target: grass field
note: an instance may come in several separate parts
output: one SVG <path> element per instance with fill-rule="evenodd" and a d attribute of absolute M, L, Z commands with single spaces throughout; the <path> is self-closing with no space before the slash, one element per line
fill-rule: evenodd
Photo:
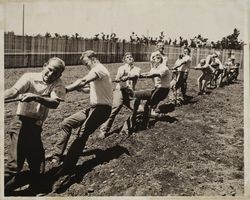
<path fill-rule="evenodd" d="M 193 97 L 188 104 L 177 108 L 164 120 L 157 121 L 151 129 L 140 131 L 125 139 L 116 132 L 103 140 L 97 139 L 97 133 L 92 134 L 87 143 L 87 147 L 80 158 L 74 174 L 70 177 L 70 181 L 61 188 L 57 194 L 50 191 L 49 177 L 53 170 L 53 165 L 48 161 L 46 166 L 47 188 L 48 196 L 119 196 L 123 195 L 130 196 L 156 195 L 161 196 L 209 196 L 213 195 L 226 196 L 239 196 L 244 194 L 244 168 L 243 145 L 244 132 L 243 125 L 243 72 L 240 71 L 239 83 L 212 90 L 211 94 L 203 96 L 197 96 L 198 90 L 196 80 L 201 72 L 190 70 L 187 94 Z M 75 92 L 67 94 L 66 100 L 55 110 L 51 110 L 45 123 L 42 137 L 46 153 L 51 153 L 56 142 L 61 136 L 59 125 L 64 118 L 88 106 L 88 95 Z M 28 68 L 24 69 L 5 69 L 5 88 L 10 88 L 25 71 L 40 71 L 41 68 Z M 67 68 L 62 78 L 67 85 L 86 73 L 85 68 L 78 66 L 72 66 Z M 16 103 L 5 104 L 5 133 L 10 127 L 11 118 L 15 115 Z M 117 129 L 130 113 L 127 109 L 122 109 L 115 122 L 113 130 Z M 152 88 L 152 80 L 139 80 L 137 89 Z M 106 64 L 114 79 L 117 68 L 120 64 Z M 149 69 L 149 63 L 135 63 L 145 71 Z M 9 143 L 9 136 L 5 134 L 5 154 Z M 15 195 L 27 195 L 24 190 L 16 191 Z M 77 135 L 73 134 L 70 143 Z"/>

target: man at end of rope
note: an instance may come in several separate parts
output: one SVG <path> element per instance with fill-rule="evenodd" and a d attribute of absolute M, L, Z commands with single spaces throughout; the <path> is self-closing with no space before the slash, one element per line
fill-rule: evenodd
<path fill-rule="evenodd" d="M 113 104 L 111 114 L 106 122 L 101 126 L 100 131 L 99 138 L 102 139 L 108 136 L 108 132 L 109 132 L 111 128 L 116 116 L 124 105 L 130 109 L 132 109 L 130 103 L 131 105 L 131 99 L 133 96 L 133 92 L 135 89 L 136 84 L 138 79 L 139 78 L 141 69 L 138 67 L 134 66 L 134 60 L 132 55 L 130 52 L 126 52 L 128 53 L 125 53 L 122 60 L 124 64 L 118 68 L 117 74 L 115 80 L 115 82 L 117 82 L 115 89 L 113 93 Z M 123 131 L 128 132 L 127 128 L 123 127 Z"/>
<path fill-rule="evenodd" d="M 8 150 L 8 158 L 5 170 L 5 191 L 11 191 L 14 183 L 17 182 L 19 172 L 22 170 L 26 158 L 29 165 L 31 177 L 30 186 L 31 192 L 36 192 L 39 188 L 39 184 L 45 169 L 45 153 L 41 137 L 42 127 L 43 123 L 47 117 L 50 108 L 52 109 L 56 109 L 65 96 L 65 88 L 60 78 L 65 68 L 65 63 L 60 58 L 54 57 L 44 64 L 43 69 L 41 73 L 26 73 L 16 82 L 14 86 L 9 89 L 5 90 L 5 99 L 14 98 L 23 93 L 17 108 L 17 116 L 12 121 L 11 129 L 7 132 L 10 136 L 10 147 Z"/>
<path fill-rule="evenodd" d="M 62 132 L 62 139 L 58 140 L 55 151 L 56 153 L 52 156 L 53 160 L 52 161 L 59 165 L 62 160 L 65 168 L 69 169 L 75 165 L 77 161 L 79 156 L 83 150 L 86 142 L 89 136 L 103 123 L 107 120 L 110 115 L 111 111 L 113 97 L 112 84 L 111 77 L 109 72 L 104 65 L 100 63 L 95 52 L 91 50 L 86 50 L 88 51 L 83 52 L 80 58 L 81 62 L 87 69 L 89 71 L 87 75 L 77 80 L 71 84 L 66 87 L 66 91 L 69 92 L 83 88 L 87 85 L 89 85 L 90 101 L 90 105 L 88 109 L 84 109 L 78 112 L 63 120 L 61 124 Z M 78 136 L 73 143 L 70 148 L 64 160 L 63 155 L 70 137 L 72 130 L 79 127 Z"/>

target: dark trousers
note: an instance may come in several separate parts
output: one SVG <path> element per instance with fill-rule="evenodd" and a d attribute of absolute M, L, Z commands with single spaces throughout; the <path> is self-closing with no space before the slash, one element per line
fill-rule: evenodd
<path fill-rule="evenodd" d="M 97 105 L 95 106 L 90 108 L 86 119 L 82 125 L 78 136 L 73 142 L 69 149 L 67 154 L 64 159 L 63 164 L 62 171 L 64 172 L 69 170 L 73 168 L 76 164 L 79 158 L 79 157 L 82 153 L 86 143 L 90 135 L 103 123 L 107 120 L 111 112 L 111 106 L 105 105 Z"/>
<path fill-rule="evenodd" d="M 141 100 L 146 100 L 146 102 L 144 106 L 143 121 L 143 123 L 146 127 L 148 123 L 151 110 L 156 108 L 160 102 L 166 98 L 169 92 L 169 88 L 164 88 L 160 87 L 162 88 L 156 88 L 153 90 L 147 90 L 135 91 L 134 94 L 135 101 L 134 102 L 134 106 L 133 113 L 131 118 L 131 122 L 132 128 L 135 127 L 136 123 L 136 118 L 139 106 L 141 102 Z"/>
<path fill-rule="evenodd" d="M 27 160 L 30 169 L 31 177 L 31 181 L 35 183 L 35 182 L 39 181 L 40 175 L 44 173 L 45 167 L 45 153 L 41 138 L 42 127 L 36 124 L 36 120 L 31 118 L 20 116 L 21 117 L 16 116 L 13 121 L 11 130 L 8 133 L 10 137 L 10 146 L 8 150 L 8 158 L 6 163 L 4 172 L 5 176 L 5 183 L 6 183 L 19 172 L 22 170 L 25 160 Z"/>
<path fill-rule="evenodd" d="M 100 130 L 105 133 L 109 132 L 115 119 L 115 118 L 123 106 L 124 105 L 131 109 L 132 109 L 130 103 L 131 105 L 131 98 L 133 91 L 129 89 L 125 88 L 127 89 L 115 90 L 113 93 L 113 101 L 112 110 L 110 115 L 107 121 L 101 126 Z"/>
<path fill-rule="evenodd" d="M 187 88 L 187 84 L 188 72 L 186 72 L 180 71 L 182 72 L 177 72 L 177 80 L 176 84 L 175 89 L 178 90 L 180 89 L 183 97 L 186 95 Z"/>
<path fill-rule="evenodd" d="M 72 133 L 72 129 L 75 129 L 81 127 L 82 130 L 87 123 L 89 123 L 89 117 L 94 114 L 98 114 L 97 111 L 99 111 L 100 112 L 98 117 L 94 116 L 98 119 L 100 118 L 101 122 L 105 117 L 105 122 L 109 116 L 111 111 L 111 106 L 105 105 L 97 105 L 95 106 L 85 110 L 82 110 L 78 112 L 63 120 L 62 124 L 61 122 L 62 133 L 62 137 L 57 143 L 55 149 L 57 155 L 62 156 L 67 146 L 67 144 Z M 108 112 L 108 117 L 106 117 L 106 116 Z M 91 119 L 92 120 L 93 120 L 92 116 Z M 101 125 L 103 122 L 100 124 Z M 80 132 L 83 130 L 79 131 Z"/>

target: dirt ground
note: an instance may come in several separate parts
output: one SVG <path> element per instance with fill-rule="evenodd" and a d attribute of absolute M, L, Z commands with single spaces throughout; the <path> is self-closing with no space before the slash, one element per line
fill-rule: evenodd
<path fill-rule="evenodd" d="M 209 95 L 198 96 L 196 79 L 200 75 L 200 71 L 190 70 L 187 95 L 191 97 L 189 102 L 169 113 L 167 117 L 152 122 L 152 129 L 138 131 L 127 138 L 116 131 L 130 113 L 126 108 L 122 109 L 117 117 L 113 127 L 114 133 L 103 140 L 97 138 L 98 131 L 91 135 L 76 168 L 70 176 L 60 178 L 55 184 L 52 177 L 56 170 L 49 159 L 46 164 L 45 185 L 41 190 L 45 190 L 47 196 L 211 196 L 215 195 L 224 196 L 241 196 L 244 192 L 244 164 L 243 145 L 244 141 L 243 108 L 243 71 L 240 71 L 239 83 L 225 86 L 211 91 Z M 42 140 L 47 154 L 52 153 L 54 145 L 62 133 L 59 127 L 60 122 L 66 117 L 88 106 L 88 95 L 75 92 L 67 95 L 66 100 L 55 110 L 51 110 L 43 128 Z M 5 156 L 7 156 L 7 149 L 9 145 L 9 137 L 6 132 L 10 127 L 10 123 L 15 113 L 17 103 L 5 104 Z M 25 71 L 40 71 L 42 68 L 30 69 L 5 69 L 5 88 L 9 88 Z M 62 78 L 67 85 L 87 72 L 82 66 L 73 66 L 67 68 Z M 137 89 L 152 88 L 152 80 L 139 80 Z M 24 183 L 21 188 L 17 189 L 12 195 L 29 195 L 27 188 Z M 114 77 L 119 64 L 106 64 Z M 147 71 L 150 66 L 146 63 L 136 63 L 143 71 Z M 76 137 L 76 131 L 71 137 L 70 144 Z M 56 191 L 52 191 L 53 184 L 59 186 Z"/>

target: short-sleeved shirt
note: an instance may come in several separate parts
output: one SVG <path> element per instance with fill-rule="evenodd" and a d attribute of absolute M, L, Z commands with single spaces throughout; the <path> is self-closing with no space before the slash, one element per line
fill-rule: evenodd
<path fill-rule="evenodd" d="M 159 76 L 153 78 L 153 80 L 155 87 L 159 88 L 161 87 L 165 88 L 169 88 L 170 87 L 171 75 L 169 68 L 163 64 L 160 64 L 159 66 L 151 68 L 150 73 L 155 73 L 160 74 L 160 77 L 157 77 Z"/>
<path fill-rule="evenodd" d="M 151 62 L 154 56 L 158 54 L 160 54 L 162 56 L 163 60 L 162 64 L 166 66 L 167 66 L 167 64 L 168 58 L 166 54 L 162 54 L 158 49 L 157 51 L 153 52 L 150 57 L 150 62 Z"/>
<path fill-rule="evenodd" d="M 183 63 L 179 68 L 178 66 L 177 71 L 188 72 L 190 68 L 191 64 L 191 60 L 192 61 L 190 56 L 189 55 L 185 55 L 184 57 L 179 60 L 179 62 Z"/>
<path fill-rule="evenodd" d="M 116 79 L 118 79 L 124 76 L 135 76 L 139 77 L 141 72 L 141 70 L 140 68 L 133 65 L 131 66 L 127 64 L 125 64 L 119 67 L 117 72 Z M 134 90 L 137 82 L 138 78 L 135 78 L 131 80 L 126 80 L 128 81 L 124 82 L 117 83 L 116 88 L 116 89 L 120 89 L 127 88 Z"/>
<path fill-rule="evenodd" d="M 88 75 L 92 76 L 94 72 L 98 77 L 97 79 L 91 82 L 90 83 L 90 104 L 91 106 L 100 105 L 108 105 L 112 106 L 113 96 L 112 86 L 112 82 L 109 71 L 106 69 L 107 68 L 100 63 L 93 68 L 92 68 L 88 74 Z"/>
<path fill-rule="evenodd" d="M 47 95 L 51 97 L 52 98 L 57 98 L 64 99 L 65 97 L 65 87 L 63 83 L 60 78 L 59 78 L 52 83 L 48 84 L 44 82 L 42 77 L 42 73 L 25 73 L 16 83 L 13 87 L 14 88 L 21 94 L 24 93 L 33 93 L 39 95 Z M 48 114 L 49 108 L 37 102 L 33 101 L 29 102 L 19 102 L 17 109 L 17 115 L 25 116 L 28 117 L 43 121 L 46 119 Z"/>

